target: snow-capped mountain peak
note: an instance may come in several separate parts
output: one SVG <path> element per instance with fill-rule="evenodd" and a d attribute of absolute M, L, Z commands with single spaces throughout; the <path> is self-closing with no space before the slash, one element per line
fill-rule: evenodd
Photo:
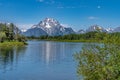
<path fill-rule="evenodd" d="M 72 28 L 68 28 L 62 25 L 56 20 L 52 18 L 45 18 L 44 20 L 39 22 L 37 25 L 33 25 L 32 28 L 27 30 L 24 34 L 27 36 L 31 36 L 31 35 L 35 36 L 48 35 L 53 36 L 57 36 L 62 35 L 71 34 L 75 33 Z"/>
<path fill-rule="evenodd" d="M 58 21 L 52 18 L 45 18 L 44 22 L 50 22 L 54 23 L 58 22 Z"/>
<path fill-rule="evenodd" d="M 56 20 L 52 18 L 45 18 L 45 20 L 39 22 L 41 23 L 37 24 L 42 27 L 50 28 L 60 25 L 60 23 Z"/>

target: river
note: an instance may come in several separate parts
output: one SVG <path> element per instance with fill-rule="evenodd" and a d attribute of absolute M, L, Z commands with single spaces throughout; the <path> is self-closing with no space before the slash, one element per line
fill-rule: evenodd
<path fill-rule="evenodd" d="M 77 67 L 76 63 L 73 57 L 74 53 L 81 51 L 82 43 L 66 42 L 62 42 L 44 41 L 28 41 L 28 45 L 23 47 L 19 47 L 5 48 L 0 48 L 0 80 L 78 80 L 76 71 Z"/>

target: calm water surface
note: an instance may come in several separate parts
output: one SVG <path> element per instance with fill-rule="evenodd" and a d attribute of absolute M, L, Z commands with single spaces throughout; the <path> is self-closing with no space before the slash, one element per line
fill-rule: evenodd
<path fill-rule="evenodd" d="M 29 45 L 24 47 L 20 47 L 6 48 L 0 48 L 0 80 L 78 80 L 77 78 L 76 69 L 76 65 L 75 61 L 73 57 L 73 54 L 80 51 L 82 46 L 82 43 L 77 43 L 61 42 L 43 41 L 28 41 Z"/>

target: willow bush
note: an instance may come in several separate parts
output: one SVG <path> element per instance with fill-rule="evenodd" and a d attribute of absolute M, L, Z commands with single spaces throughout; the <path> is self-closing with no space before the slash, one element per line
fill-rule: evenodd
<path fill-rule="evenodd" d="M 113 35 L 108 35 L 110 36 L 106 36 L 103 43 L 94 43 L 84 44 L 84 45 L 81 51 L 75 54 L 75 58 L 78 63 L 77 72 L 78 76 L 82 76 L 83 80 L 120 80 L 120 37 Z"/>

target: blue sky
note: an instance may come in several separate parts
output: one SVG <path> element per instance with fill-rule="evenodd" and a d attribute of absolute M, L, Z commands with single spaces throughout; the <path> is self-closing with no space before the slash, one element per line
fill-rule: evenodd
<path fill-rule="evenodd" d="M 104 27 L 104 28 L 108 28 L 109 27 L 114 28 L 120 26 L 120 0 L 0 0 L 0 21 L 5 22 L 12 22 L 19 26 L 21 28 L 28 28 L 32 26 L 34 24 L 36 24 L 45 18 L 48 17 L 57 19 L 59 22 L 67 26 L 69 26 L 76 30 L 81 29 L 85 29 L 92 25 L 97 24 Z"/>

